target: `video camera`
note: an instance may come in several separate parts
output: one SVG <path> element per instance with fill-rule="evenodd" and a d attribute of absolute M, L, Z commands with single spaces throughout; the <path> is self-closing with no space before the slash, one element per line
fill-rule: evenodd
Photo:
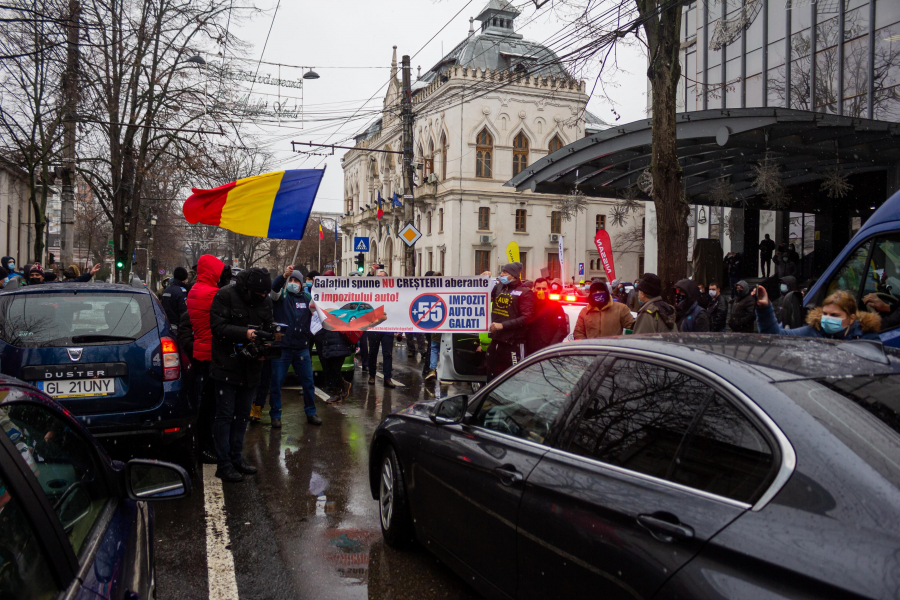
<path fill-rule="evenodd" d="M 235 354 L 249 360 L 265 359 L 264 360 L 280 358 L 282 349 L 276 344 L 281 341 L 282 335 L 282 328 L 287 327 L 287 324 L 278 323 L 274 323 L 269 331 L 249 327 L 255 331 L 255 339 L 246 343 L 235 344 Z"/>

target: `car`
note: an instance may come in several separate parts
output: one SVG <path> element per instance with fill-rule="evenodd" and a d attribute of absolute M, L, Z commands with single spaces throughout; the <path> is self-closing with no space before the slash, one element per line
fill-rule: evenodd
<path fill-rule="evenodd" d="M 370 489 L 379 506 L 382 533 L 389 546 L 418 540 L 488 598 L 608 598 L 703 599 L 895 598 L 900 569 L 900 352 L 875 343 L 743 334 L 672 334 L 585 340 L 546 348 L 513 367 L 471 396 L 459 395 L 418 403 L 386 417 L 373 433 L 369 462 Z"/>
<path fill-rule="evenodd" d="M 187 472 L 179 466 L 153 460 L 133 459 L 126 464 L 111 460 L 106 452 L 76 418 L 41 391 L 13 378 L 0 377 L 0 554 L 0 598 L 96 600 L 100 598 L 155 598 L 154 512 L 148 501 L 179 499 L 190 494 L 191 484 Z"/>
<path fill-rule="evenodd" d="M 81 421 L 98 439 L 109 445 L 129 442 L 157 449 L 157 457 L 169 451 L 190 467 L 197 457 L 195 427 L 198 407 L 183 386 L 181 365 L 188 362 L 181 354 L 176 337 L 156 296 L 141 287 L 101 283 L 59 283 L 30 286 L 0 294 L 0 372 L 32 384 L 54 398 Z"/>
<path fill-rule="evenodd" d="M 375 309 L 370 304 L 363 302 L 351 302 L 337 309 L 332 309 L 327 311 L 343 321 L 348 323 Z"/>
<path fill-rule="evenodd" d="M 864 224 L 817 281 L 804 298 L 804 306 L 808 308 L 820 306 L 828 295 L 839 290 L 849 291 L 863 308 L 862 298 L 873 293 L 890 308 L 890 312 L 881 313 L 883 322 L 880 338 L 884 344 L 894 347 L 900 347 L 900 277 L 900 191 L 884 202 Z"/>

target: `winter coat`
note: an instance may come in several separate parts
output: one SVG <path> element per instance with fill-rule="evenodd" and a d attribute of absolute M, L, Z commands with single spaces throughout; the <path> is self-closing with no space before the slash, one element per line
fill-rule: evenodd
<path fill-rule="evenodd" d="M 760 333 L 804 337 L 822 338 L 834 340 L 869 340 L 880 341 L 881 318 L 877 314 L 865 312 L 857 312 L 857 320 L 853 322 L 847 330 L 843 330 L 835 334 L 828 334 L 821 329 L 822 308 L 818 307 L 811 310 L 807 316 L 806 321 L 807 325 L 794 329 L 784 329 L 778 325 L 771 304 L 756 309 L 759 328 Z"/>
<path fill-rule="evenodd" d="M 771 260 L 776 246 L 774 241 L 770 239 L 763 239 L 759 244 L 760 256 L 762 260 Z"/>
<path fill-rule="evenodd" d="M 721 293 L 715 299 L 711 299 L 710 305 L 706 309 L 710 317 L 710 330 L 716 332 L 721 332 L 725 331 L 727 320 L 728 308 L 727 301 Z"/>
<path fill-rule="evenodd" d="M 609 301 L 602 307 L 589 305 L 581 310 L 578 316 L 573 336 L 575 340 L 601 338 L 622 335 L 624 329 L 632 329 L 635 323 L 635 319 L 626 305 L 618 302 Z"/>
<path fill-rule="evenodd" d="M 803 326 L 804 313 L 802 305 L 803 301 L 803 295 L 798 291 L 796 291 L 796 279 L 791 276 L 786 276 L 780 282 L 787 286 L 787 290 L 781 298 L 779 302 L 780 310 L 775 310 L 777 320 L 782 326 L 793 329 Z"/>
<path fill-rule="evenodd" d="M 782 256 L 787 256 L 786 254 L 778 257 L 775 265 L 776 276 L 780 279 L 790 276 L 794 278 L 797 274 L 797 265 L 793 262 L 789 260 L 786 261 L 782 260 Z"/>
<path fill-rule="evenodd" d="M 686 299 L 682 302 L 683 306 L 676 306 L 676 324 L 679 331 L 684 332 L 707 332 L 711 330 L 709 315 L 700 304 L 702 294 L 697 283 L 689 279 L 685 279 L 677 282 L 674 287 L 686 295 Z"/>
<path fill-rule="evenodd" d="M 248 269 L 239 272 L 235 285 L 222 288 L 215 294 L 210 311 L 210 328 L 212 332 L 212 362 L 210 368 L 210 375 L 213 379 L 244 387 L 258 387 L 264 361 L 245 358 L 236 352 L 236 344 L 248 344 L 247 331 L 251 326 L 260 330 L 271 331 L 273 320 L 273 302 L 267 294 L 258 304 L 250 305 L 247 298 L 246 282 L 252 270 Z"/>
<path fill-rule="evenodd" d="M 639 299 L 638 292 L 637 288 L 633 288 L 632 290 L 628 292 L 626 299 L 626 304 L 631 312 L 637 312 L 641 307 Z"/>
<path fill-rule="evenodd" d="M 634 323 L 633 334 L 656 333 L 666 333 L 676 331 L 675 316 L 675 309 L 659 296 L 657 296 L 647 301 L 638 311 L 638 315 Z"/>
<path fill-rule="evenodd" d="M 351 348 L 341 333 L 323 328 L 315 335 L 315 340 L 320 359 L 343 358 L 351 354 Z"/>
<path fill-rule="evenodd" d="M 210 327 L 210 310 L 214 297 L 219 290 L 218 283 L 225 266 L 222 261 L 211 255 L 202 255 L 198 262 L 198 272 L 197 281 L 187 295 L 186 304 L 194 335 L 194 356 L 197 360 L 208 361 L 212 360 L 212 335 Z"/>
<path fill-rule="evenodd" d="M 550 300 L 535 300 L 534 319 L 527 329 L 526 348 L 527 354 L 531 354 L 551 345 L 562 342 L 568 334 L 568 319 L 562 307 L 558 302 Z"/>
<path fill-rule="evenodd" d="M 310 324 L 312 317 L 312 311 L 309 306 L 312 297 L 301 289 L 298 294 L 287 293 L 286 281 L 283 275 L 279 275 L 273 283 L 273 315 L 275 322 L 287 325 L 282 330 L 282 339 L 279 345 L 294 350 L 307 350 L 311 336 L 310 329 Z"/>
<path fill-rule="evenodd" d="M 173 278 L 170 284 L 164 291 L 162 295 L 161 302 L 170 323 L 176 327 L 178 327 L 181 317 L 187 309 L 186 303 L 187 291 L 184 286 L 184 282 Z"/>
<path fill-rule="evenodd" d="M 189 358 L 193 359 L 194 336 L 189 313 L 185 311 L 178 324 L 177 334 L 179 345 L 182 350 Z"/>
<path fill-rule="evenodd" d="M 499 323 L 503 324 L 503 329 L 491 334 L 491 339 L 496 342 L 516 345 L 525 342 L 527 337 L 527 327 L 532 321 L 534 314 L 534 294 L 530 289 L 522 285 L 520 280 L 513 280 L 507 285 L 498 285 L 494 287 L 492 294 L 491 317 L 491 323 Z"/>
<path fill-rule="evenodd" d="M 731 317 L 729 320 L 729 326 L 733 332 L 740 333 L 755 333 L 755 315 L 756 297 L 748 293 L 745 297 L 732 301 Z"/>

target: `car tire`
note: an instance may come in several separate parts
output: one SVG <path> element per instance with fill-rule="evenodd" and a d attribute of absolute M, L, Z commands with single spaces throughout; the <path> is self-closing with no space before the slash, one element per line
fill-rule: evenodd
<path fill-rule="evenodd" d="M 379 519 L 384 539 L 387 544 L 393 547 L 403 547 L 409 544 L 413 538 L 413 530 L 406 491 L 399 460 L 394 447 L 389 445 L 385 449 L 382 455 L 378 484 L 379 494 Z"/>

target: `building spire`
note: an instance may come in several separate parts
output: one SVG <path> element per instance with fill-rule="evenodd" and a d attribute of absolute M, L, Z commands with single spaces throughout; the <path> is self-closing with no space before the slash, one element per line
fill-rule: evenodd
<path fill-rule="evenodd" d="M 391 64 L 391 77 L 396 79 L 397 75 L 397 48 L 396 44 L 393 48 L 393 52 Z"/>
<path fill-rule="evenodd" d="M 469 25 L 470 25 L 468 34 L 471 35 L 474 33 L 474 18 L 470 16 L 469 21 Z"/>

